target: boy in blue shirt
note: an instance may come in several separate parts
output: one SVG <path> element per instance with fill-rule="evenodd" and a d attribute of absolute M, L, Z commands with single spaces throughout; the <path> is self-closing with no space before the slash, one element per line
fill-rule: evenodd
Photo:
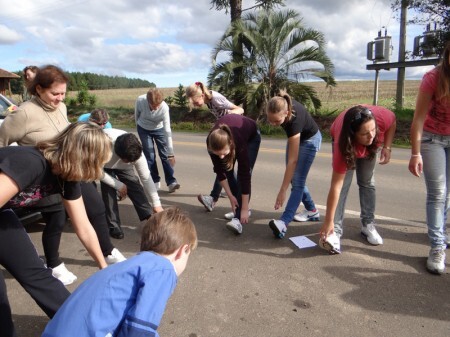
<path fill-rule="evenodd" d="M 197 236 L 195 227 L 189 217 L 176 207 L 170 207 L 162 212 L 152 215 L 144 226 L 142 232 L 140 253 L 129 259 L 111 266 L 96 273 L 81 284 L 71 296 L 67 299 L 47 326 L 42 336 L 47 337 L 62 336 L 66 337 L 93 336 L 118 337 L 149 336 L 159 336 L 157 332 L 167 302 L 175 288 L 178 276 L 184 271 L 191 251 L 197 247 Z"/>

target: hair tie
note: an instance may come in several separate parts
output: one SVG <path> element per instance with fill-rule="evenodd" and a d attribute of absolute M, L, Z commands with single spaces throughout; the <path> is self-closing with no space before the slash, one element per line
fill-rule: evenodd
<path fill-rule="evenodd" d="M 201 82 L 195 82 L 196 87 L 197 86 L 201 86 Z"/>

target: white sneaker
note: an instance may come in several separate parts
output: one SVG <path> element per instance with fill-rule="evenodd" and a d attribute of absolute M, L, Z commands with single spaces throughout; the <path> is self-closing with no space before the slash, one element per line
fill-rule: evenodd
<path fill-rule="evenodd" d="M 155 185 L 155 186 L 157 190 L 158 191 L 159 191 L 161 187 L 161 183 L 160 182 L 156 182 Z"/>
<path fill-rule="evenodd" d="M 362 226 L 361 231 L 362 236 L 364 236 L 369 243 L 373 245 L 381 245 L 383 244 L 383 240 L 377 231 L 374 224 L 370 223 L 365 226 Z"/>
<path fill-rule="evenodd" d="M 181 187 L 179 183 L 175 182 L 168 185 L 168 193 L 172 193 L 174 192 Z"/>
<path fill-rule="evenodd" d="M 319 240 L 319 247 L 328 251 L 330 255 L 339 254 L 341 253 L 340 244 L 340 236 L 333 232 L 333 233 L 327 236 L 325 240 L 324 241 L 321 237 Z"/>
<path fill-rule="evenodd" d="M 270 227 L 275 237 L 280 238 L 280 239 L 284 237 L 286 233 L 287 229 L 287 228 L 284 221 L 272 219 L 269 223 L 269 227 Z"/>
<path fill-rule="evenodd" d="M 52 268 L 52 275 L 59 280 L 65 285 L 69 285 L 71 284 L 77 280 L 77 276 L 75 275 L 67 269 L 64 263 L 61 263 L 59 266 Z"/>
<path fill-rule="evenodd" d="M 208 210 L 206 211 L 212 212 L 213 208 L 214 210 L 215 203 L 212 197 L 208 195 L 201 195 L 201 194 L 197 196 L 197 198 L 202 205 Z"/>
<path fill-rule="evenodd" d="M 320 219 L 320 214 L 318 210 L 314 211 L 311 211 L 305 210 L 299 213 L 298 213 L 294 216 L 294 220 L 298 222 L 317 221 L 321 220 Z"/>
<path fill-rule="evenodd" d="M 242 234 L 242 224 L 241 224 L 239 219 L 235 218 L 232 219 L 232 220 L 226 223 L 226 228 L 236 234 Z"/>
<path fill-rule="evenodd" d="M 233 213 L 235 212 L 228 212 L 230 213 L 226 213 L 224 216 L 224 218 L 228 220 L 232 220 L 233 219 L 235 214 Z M 248 215 L 250 218 L 251 214 L 251 210 L 248 211 Z"/>
<path fill-rule="evenodd" d="M 126 259 L 120 251 L 116 248 L 114 248 L 111 253 L 111 254 L 105 257 L 106 262 L 109 264 L 113 264 L 121 262 L 126 260 Z"/>
<path fill-rule="evenodd" d="M 437 274 L 441 274 L 444 272 L 445 268 L 445 259 L 446 255 L 444 249 L 440 248 L 432 248 L 429 253 L 429 256 L 427 260 L 427 266 L 426 264 L 427 269 L 430 273 Z"/>

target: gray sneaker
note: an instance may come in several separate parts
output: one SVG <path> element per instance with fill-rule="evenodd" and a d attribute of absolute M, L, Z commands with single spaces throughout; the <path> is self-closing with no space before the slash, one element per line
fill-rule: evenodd
<path fill-rule="evenodd" d="M 444 249 L 437 247 L 439 248 L 432 248 L 429 253 L 429 256 L 427 260 L 427 266 L 426 264 L 427 269 L 430 273 L 437 274 L 441 274 L 444 272 L 445 268 L 445 259 L 446 255 Z"/>
<path fill-rule="evenodd" d="M 208 195 L 198 195 L 197 198 L 202 205 L 208 210 L 206 211 L 212 212 L 213 208 L 214 210 L 215 203 L 212 197 Z"/>
<path fill-rule="evenodd" d="M 241 224 L 239 219 L 235 218 L 234 218 L 226 224 L 226 228 L 237 235 L 242 234 L 242 224 Z"/>
<path fill-rule="evenodd" d="M 373 223 L 370 223 L 365 226 L 362 226 L 361 231 L 361 235 L 366 238 L 366 239 L 370 244 L 375 245 L 381 245 L 383 244 L 383 240 L 379 234 L 378 233 Z"/>
<path fill-rule="evenodd" d="M 181 187 L 179 183 L 175 182 L 168 185 L 168 193 L 172 193 L 174 192 Z"/>

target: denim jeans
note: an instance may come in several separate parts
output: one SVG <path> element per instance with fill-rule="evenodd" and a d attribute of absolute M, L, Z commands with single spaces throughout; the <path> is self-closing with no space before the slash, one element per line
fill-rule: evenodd
<path fill-rule="evenodd" d="M 363 226 L 374 222 L 375 216 L 376 194 L 374 174 L 376 159 L 376 155 L 373 159 L 361 158 L 356 158 L 356 166 L 354 170 L 348 170 L 345 176 L 334 218 L 334 227 L 335 233 L 341 236 L 343 233 L 343 223 L 346 201 L 353 177 L 354 171 L 356 171 L 357 183 L 359 188 L 360 206 L 361 211 L 360 216 L 361 222 Z"/>
<path fill-rule="evenodd" d="M 432 248 L 446 248 L 444 241 L 444 236 L 446 229 L 446 217 L 450 204 L 450 136 L 443 136 L 424 131 L 422 136 L 421 145 L 421 151 L 423 162 L 423 171 L 427 190 L 426 207 L 426 213 L 429 239 Z"/>
<path fill-rule="evenodd" d="M 234 171 L 235 166 L 234 168 L 226 173 L 228 183 L 230 187 L 231 193 L 235 196 L 237 200 L 239 205 L 235 211 L 235 218 L 240 219 L 240 215 L 242 204 L 242 195 L 239 180 Z M 257 158 L 261 141 L 260 131 L 258 130 L 256 135 L 251 139 L 249 140 L 247 145 L 248 149 L 249 163 L 251 174 Z M 250 201 L 250 194 L 249 199 Z"/>
<path fill-rule="evenodd" d="M 157 183 L 161 181 L 156 161 L 156 155 L 154 145 L 156 145 L 163 168 L 165 177 L 166 184 L 169 185 L 176 182 L 174 175 L 174 171 L 168 159 L 168 145 L 166 133 L 164 128 L 153 130 L 148 130 L 137 125 L 137 130 L 143 147 L 143 151 L 147 161 L 153 181 Z"/>
<path fill-rule="evenodd" d="M 320 149 L 322 138 L 320 131 L 318 131 L 315 135 L 300 143 L 298 157 L 297 165 L 295 169 L 294 175 L 291 181 L 291 193 L 283 213 L 280 219 L 287 225 L 292 221 L 301 202 L 303 202 L 306 208 L 310 210 L 315 209 L 315 205 L 306 186 L 306 181 L 309 171 L 317 153 Z M 286 163 L 287 161 L 287 155 L 289 151 L 288 146 L 286 148 Z"/>

